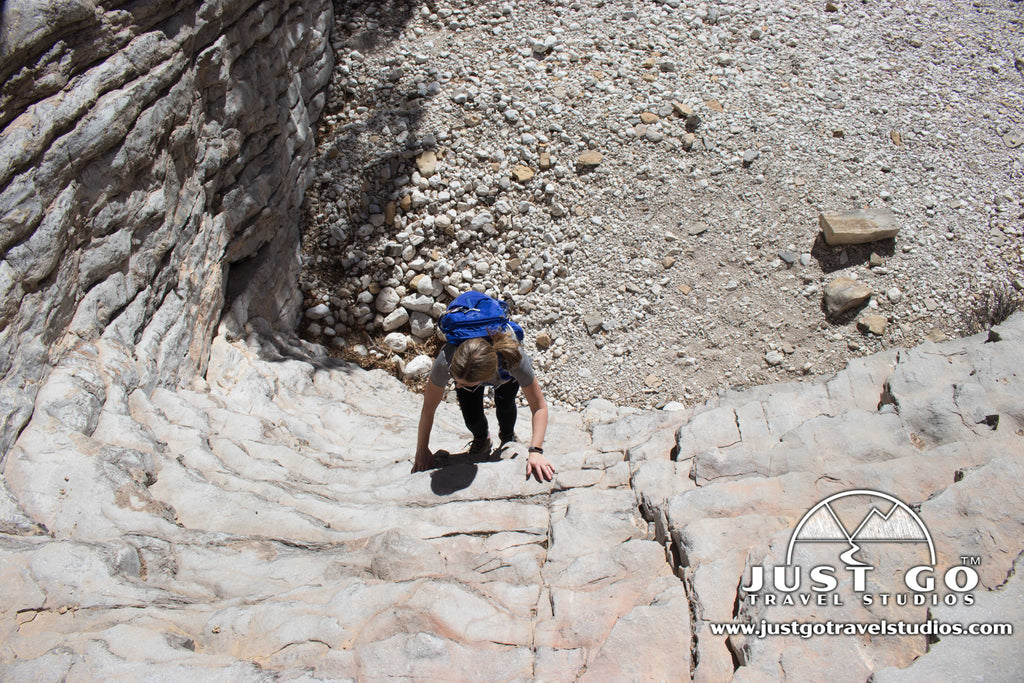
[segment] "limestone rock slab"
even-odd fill
[[[895,215],[892,211],[883,209],[863,209],[858,210],[835,212],[824,212],[819,214],[819,223],[826,241],[830,246],[865,243],[895,237],[899,231]]]

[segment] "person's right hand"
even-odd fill
[[[429,450],[424,450],[422,451],[417,451],[412,469],[412,473],[430,470],[433,463],[433,453]]]

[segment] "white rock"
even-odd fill
[[[328,316],[331,312],[329,306],[326,304],[321,303],[308,309],[306,312],[306,317],[312,320],[319,320]]]
[[[592,425],[608,424],[616,420],[618,416],[618,408],[611,402],[602,398],[595,398],[588,403],[583,413],[583,420],[585,424]]]
[[[385,337],[383,341],[384,346],[396,353],[402,353],[407,349],[409,341],[408,336],[399,332],[392,332]]]
[[[494,220],[493,216],[490,212],[484,211],[473,217],[470,223],[471,228],[476,231],[486,231],[492,227]]]
[[[401,306],[411,312],[428,313],[435,302],[430,296],[420,294],[418,295],[411,295],[404,297],[401,301]]]
[[[394,311],[397,307],[401,298],[393,287],[384,287],[377,296],[375,304],[376,309],[381,313],[388,314]]]
[[[420,295],[429,296],[432,292],[434,288],[434,284],[432,280],[429,276],[423,276],[417,284],[417,290]]]
[[[430,370],[433,363],[433,359],[426,355],[418,355],[406,364],[403,370],[403,376],[407,378],[419,377],[427,374]]]
[[[415,312],[411,314],[410,325],[412,335],[421,339],[429,338],[434,333],[436,326],[434,322],[428,314],[419,312]]]
[[[406,324],[410,319],[409,312],[403,308],[398,308],[386,316],[383,322],[383,327],[384,331],[388,332],[396,330]]]

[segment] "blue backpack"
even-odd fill
[[[500,332],[511,329],[521,343],[524,337],[524,331],[519,325],[510,319],[508,304],[476,291],[470,291],[460,295],[450,303],[446,311],[438,321],[439,328],[448,342],[456,346],[469,339],[488,336],[493,332]]]

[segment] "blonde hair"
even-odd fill
[[[518,341],[513,334],[504,331],[491,333],[489,337],[472,338],[459,345],[453,354],[449,370],[453,378],[468,384],[490,381],[498,372],[498,357],[500,356],[506,368],[518,365],[521,361],[522,355]]]

